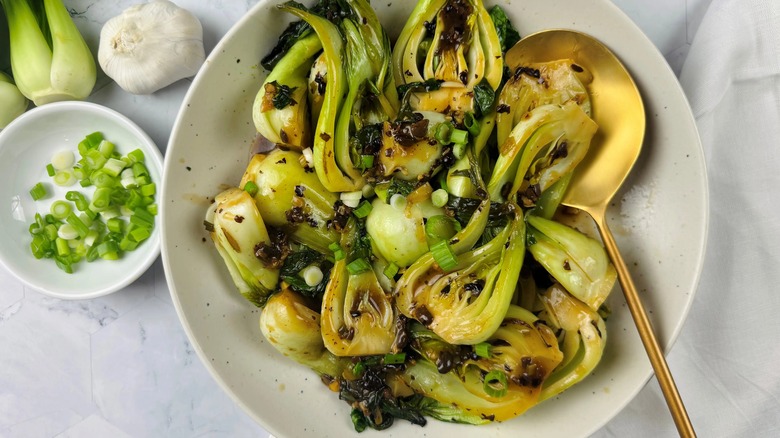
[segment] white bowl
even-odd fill
[[[167,148],[163,195],[163,261],[172,298],[191,342],[210,372],[236,402],[276,437],[341,437],[354,435],[349,406],[323,385],[315,373],[280,354],[264,340],[258,326],[259,311],[237,293],[224,264],[201,224],[210,200],[228,185],[237,185],[245,169],[255,133],[251,114],[252,102],[265,74],[257,61],[273,47],[281,31],[292,18],[274,7],[278,0],[261,0],[226,36],[214,50],[185,97]],[[569,28],[592,34],[612,48],[632,73],[643,95],[648,117],[646,143],[636,167],[608,213],[610,224],[664,348],[668,349],[678,335],[693,300],[702,265],[708,218],[708,197],[702,148],[690,109],[675,76],[651,41],[609,0],[494,0],[485,3],[502,5],[523,36],[545,28]],[[554,399],[545,401],[514,420],[475,427],[431,421],[423,429],[400,420],[380,436],[445,436],[495,437],[510,436],[571,438],[589,436],[617,413],[640,391],[653,373],[620,290],[615,290],[608,301],[613,311],[607,322],[608,344],[601,362],[592,375]],[[409,15],[413,1],[372,2],[392,39],[397,35]]]
[[[20,116],[0,132],[0,174],[4,182],[0,186],[0,202],[4,205],[0,210],[0,263],[27,285],[49,296],[64,299],[81,299],[94,298],[117,291],[131,283],[144,273],[160,253],[160,233],[159,218],[150,238],[133,251],[127,252],[118,260],[110,261],[99,259],[89,263],[82,261],[75,265],[73,274],[64,273],[51,259],[35,259],[30,248],[29,226],[36,212],[43,214],[48,213],[50,204],[56,199],[63,199],[67,190],[78,190],[87,195],[92,195],[92,187],[84,188],[77,184],[65,189],[52,184],[45,167],[56,152],[63,150],[77,151],[77,145],[88,134],[99,131],[116,145],[116,150],[123,154],[139,148],[144,152],[146,164],[153,182],[160,186],[162,171],[162,155],[150,137],[129,119],[115,111],[97,104],[82,102],[58,102],[35,108]],[[28,191],[38,182],[47,182],[48,198],[34,202]],[[158,190],[158,205],[162,207]]]

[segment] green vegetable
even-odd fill
[[[296,42],[268,75],[256,96],[252,111],[254,124],[258,132],[271,142],[291,146],[300,150],[312,145],[311,123],[309,118],[307,93],[308,74],[316,54],[323,48],[317,35],[310,34]]]
[[[36,16],[29,0],[0,0],[8,22],[11,51],[11,65],[15,81],[20,92],[37,106],[52,102],[64,100],[82,100],[90,95],[96,80],[96,68],[93,56],[67,10],[60,0],[45,0],[34,2],[35,7],[46,12]]]
[[[245,191],[233,188],[221,193],[215,197],[215,212],[213,220],[213,230],[210,235],[223,259],[238,290],[247,300],[258,306],[263,306],[268,298],[276,289],[279,277],[279,268],[271,262],[262,260],[256,254],[262,246],[273,247],[274,243],[270,238],[264,222],[251,196]]]
[[[568,226],[537,216],[530,215],[527,219],[529,226],[529,236],[533,243],[528,246],[528,250],[533,256],[570,293],[596,311],[606,299],[613,287],[616,280],[616,271],[602,245],[597,241]]]
[[[391,296],[382,289],[375,272],[367,262],[366,257],[371,251],[370,244],[364,230],[355,219],[351,219],[341,239],[341,245],[348,254],[346,258],[335,262],[323,297],[321,310],[322,320],[322,336],[326,348],[336,356],[360,356],[390,353],[396,335],[395,312]]]
[[[36,258],[54,258],[57,266],[68,273],[72,273],[77,263],[85,258],[90,263],[99,257],[108,260],[120,259],[124,252],[135,250],[141,242],[151,237],[157,211],[154,201],[155,188],[143,163],[143,154],[135,154],[135,165],[148,183],[142,186],[125,187],[119,184],[120,174],[106,170],[105,165],[121,167],[131,160],[128,156],[122,156],[111,148],[112,159],[106,160],[99,151],[101,145],[112,144],[105,140],[99,131],[86,136],[79,144],[81,158],[74,168],[75,158],[70,150],[55,154],[49,166],[54,170],[52,178],[60,184],[73,184],[77,178],[84,187],[86,181],[94,180],[97,187],[90,202],[83,193],[73,190],[65,193],[65,200],[55,200],[50,207],[50,214],[45,215],[45,224],[41,222],[40,215],[36,215],[36,222],[29,227],[32,237],[31,250]],[[64,252],[67,245],[69,253]],[[96,159],[95,154],[102,158]]]
[[[530,111],[539,106],[552,104],[561,105],[571,100],[581,106],[586,115],[590,116],[591,112],[590,98],[586,86],[592,79],[589,72],[574,64],[572,60],[564,59],[550,62],[534,64],[517,68],[502,89],[498,98],[496,129],[498,145],[503,145],[513,129],[526,115]]]
[[[260,328],[263,334],[272,346],[283,354],[298,362],[311,368],[319,374],[330,376],[338,376],[351,365],[349,360],[336,357],[326,349],[320,331],[320,314],[308,307],[306,299],[299,294],[289,289],[285,289],[270,297],[262,310],[259,321]]]
[[[597,366],[602,356],[606,343],[607,331],[603,320],[597,312],[565,291],[560,285],[556,284],[546,290],[540,297],[546,311],[548,319],[547,323],[551,328],[562,330],[563,339],[560,343],[563,354],[563,361],[547,379],[543,387],[540,399],[544,400],[555,396],[588,376]]]
[[[26,111],[28,105],[28,101],[15,85],[10,77],[4,73],[0,71],[0,100],[3,104],[0,108],[0,129],[4,128],[12,121]]]
[[[29,192],[33,200],[39,200],[45,198],[48,194],[46,189],[42,182],[38,182],[31,188]]]
[[[461,236],[470,232],[471,222],[448,241],[441,241],[438,245],[446,244],[458,258],[455,264],[450,261],[441,262],[447,258],[433,252],[435,245],[430,252],[421,257],[409,267],[398,282],[396,304],[400,312],[409,317],[424,320],[429,328],[447,342],[455,344],[477,344],[486,340],[498,329],[513,297],[525,254],[525,222],[518,206],[511,208],[512,217],[497,236],[484,245],[471,249],[472,244],[466,246],[469,250],[464,251]],[[485,211],[478,211],[474,216],[483,215]],[[425,314],[419,314],[422,308],[426,309]]]
[[[366,228],[378,252],[387,260],[400,267],[407,267],[420,256],[428,251],[428,247],[424,229],[424,220],[423,211],[417,205],[408,209],[404,208],[399,209],[385,203],[378,199],[374,199],[371,211],[366,219]]]
[[[537,197],[562,177],[572,171],[586,155],[597,126],[576,102],[570,101],[562,105],[550,104],[537,107],[532,110],[512,129],[511,134],[502,146],[487,188],[491,198],[496,201],[510,198],[517,193],[523,194],[529,187],[537,189],[535,196],[527,196],[529,203],[533,204]]]
[[[276,149],[266,154],[257,154],[253,156],[243,175],[240,185],[245,190],[250,183],[250,190],[255,192],[253,197],[262,218],[268,225],[281,228],[293,239],[324,254],[329,253],[328,245],[338,240],[337,234],[328,226],[328,222],[334,219],[336,214],[333,206],[339,198],[324,187],[315,173],[309,171],[301,165],[301,153]]]
[[[493,120],[495,95],[501,83],[503,72],[503,58],[499,39],[490,17],[481,0],[420,0],[407,21],[393,50],[393,61],[396,81],[404,91],[402,113],[438,113],[451,117],[458,126],[464,126],[464,114],[471,113],[479,120],[469,122],[470,129],[474,134],[470,142],[465,138],[449,138],[450,142],[457,144],[459,151],[464,149],[467,142],[473,148],[476,156],[480,155],[494,128]],[[421,88],[417,84],[436,84],[438,86]],[[444,132],[438,132],[438,138],[444,140]]]

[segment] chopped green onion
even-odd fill
[[[40,259],[45,257],[46,253],[50,246],[50,240],[46,236],[42,234],[37,234],[39,235],[34,235],[31,244],[31,250],[33,254],[36,259]]]
[[[244,191],[246,191],[250,196],[254,197],[257,193],[259,189],[255,182],[251,181],[247,181],[245,185],[244,186]]]
[[[60,238],[55,239],[57,254],[60,256],[66,256],[70,254],[70,248],[67,240]]]
[[[463,144],[467,143],[468,139],[468,131],[463,130],[459,129],[453,129],[450,138],[451,143],[459,144]]]
[[[83,238],[87,235],[89,231],[89,227],[86,226],[75,214],[71,212],[66,219],[68,224],[70,224],[77,232],[79,237]]]
[[[137,242],[141,242],[151,236],[151,229],[143,227],[138,227],[131,231],[130,234],[131,240]]]
[[[53,177],[55,175],[55,171],[54,166],[50,163],[51,164],[47,164],[46,168],[47,174],[49,177]]]
[[[464,125],[468,131],[472,136],[472,137],[476,137],[480,133],[481,127],[477,119],[475,118],[474,113],[470,112],[466,112],[464,118],[464,122],[463,120]]]
[[[327,247],[334,253],[334,260],[337,261],[344,259],[346,256],[346,254],[342,247],[338,244],[338,243],[334,242]]]
[[[124,226],[124,221],[118,217],[114,217],[107,220],[106,223],[107,229],[112,232],[122,233]]]
[[[372,168],[374,164],[374,156],[372,155],[361,155],[360,158],[360,163],[358,167],[359,169],[363,169],[363,170]]]
[[[62,270],[67,273],[73,273],[72,264],[71,260],[67,257],[56,256],[54,257],[56,265]]]
[[[453,146],[453,154],[456,159],[460,159],[465,155],[466,151],[466,143],[455,143]]]
[[[347,265],[347,269],[350,275],[354,275],[369,271],[371,267],[370,263],[363,258],[359,258],[354,260]]]
[[[110,158],[114,152],[115,146],[113,143],[104,139],[100,143],[97,148],[100,153],[106,158]]]
[[[85,162],[87,166],[91,169],[98,169],[102,168],[107,161],[107,158],[101,154],[98,150],[93,149],[88,151],[87,151],[86,155],[82,155]]]
[[[455,127],[449,122],[444,122],[436,125],[434,133],[434,137],[440,144],[445,145],[450,143],[450,138],[453,131]]]
[[[116,180],[114,175],[113,177],[105,167],[95,171],[90,175],[90,180],[96,187],[101,188],[110,188],[116,186]]]
[[[441,240],[431,245],[430,250],[435,261],[445,272],[450,271],[457,266],[457,259],[455,255],[452,251],[447,241],[448,240]]]
[[[158,213],[158,208],[157,204],[149,204],[151,205],[147,205],[146,208],[149,213],[153,215],[157,215]]]
[[[130,159],[131,163],[143,162],[145,161],[145,157],[143,151],[139,149],[137,149],[128,153],[127,156]]]
[[[133,212],[133,214],[130,219],[131,223],[148,228],[152,228],[155,220],[153,215],[144,208],[138,207]]]
[[[65,196],[65,199],[74,203],[79,211],[84,211],[88,208],[89,204],[84,195],[77,191],[68,191]]]
[[[396,264],[391,262],[389,265],[387,265],[383,271],[383,274],[389,279],[393,279],[397,274],[399,270],[399,268]]]
[[[51,213],[56,219],[63,220],[72,212],[72,208],[70,204],[66,201],[58,200],[51,204],[50,209]]]
[[[53,178],[54,183],[59,186],[64,187],[73,185],[77,182],[76,178],[70,170],[62,170],[56,172]]]
[[[141,162],[137,162],[132,165],[133,174],[136,177],[148,176],[148,171],[145,165]]]
[[[431,196],[431,200],[434,206],[439,207],[443,207],[447,204],[449,196],[448,192],[444,189],[438,189],[433,192]]]
[[[482,342],[482,343],[477,344],[474,346],[474,350],[477,356],[485,358],[490,358],[491,346],[492,345],[486,342]]]
[[[396,209],[401,210],[405,209],[407,204],[407,198],[403,195],[399,193],[398,193],[391,195],[390,201],[390,205]]]
[[[93,132],[85,137],[85,141],[86,141],[90,148],[97,148],[104,139],[104,135],[100,132]]]
[[[47,196],[47,191],[43,183],[39,182],[38,182],[31,188],[30,192],[29,192],[33,200],[38,200],[42,199]]]
[[[70,169],[74,164],[75,160],[74,155],[71,151],[66,150],[64,151],[60,151],[54,154],[51,159],[51,163],[52,167],[56,170],[63,170]]]
[[[365,200],[360,203],[360,204],[353,212],[354,215],[359,218],[364,218],[368,216],[372,209],[372,207],[371,203],[366,200]]]
[[[154,183],[150,183],[140,187],[141,195],[146,197],[154,195],[156,192],[156,186]]]
[[[392,364],[401,364],[405,362],[406,358],[406,353],[402,352],[395,354],[385,354],[383,361],[385,365]]]
[[[506,376],[502,371],[493,370],[486,374],[483,385],[483,389],[489,396],[498,398],[505,396],[508,391],[509,384]]]
[[[125,168],[126,164],[124,161],[113,158],[109,158],[106,162],[102,169],[102,171],[114,178],[117,178],[124,168]]]
[[[92,201],[89,207],[93,210],[99,212],[104,210],[108,208],[110,204],[110,199],[111,189],[106,187],[100,187],[95,190]]]
[[[300,275],[304,280],[308,286],[312,287],[318,285],[323,281],[324,277],[322,270],[316,266],[312,265],[303,269],[300,273]]]

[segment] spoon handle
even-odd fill
[[[597,216],[592,214],[597,223],[606,249],[616,269],[625,298],[655,373],[680,436],[685,438],[696,437],[696,435],[663,354],[661,350],[643,305],[637,293],[635,286],[606,221],[605,214]]]

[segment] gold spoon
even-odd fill
[[[587,212],[595,221],[607,251],[616,269],[625,298],[679,433],[682,437],[696,437],[695,433],[637,291],[607,224],[606,209],[630,172],[640,153],[645,131],[645,111],[639,91],[627,70],[609,49],[593,37],[575,31],[555,29],[539,32],[525,37],[506,53],[506,62],[511,68],[561,59],[571,59],[578,65],[588,70],[594,76],[590,88],[593,117],[599,127],[586,159],[578,166],[562,204]]]

